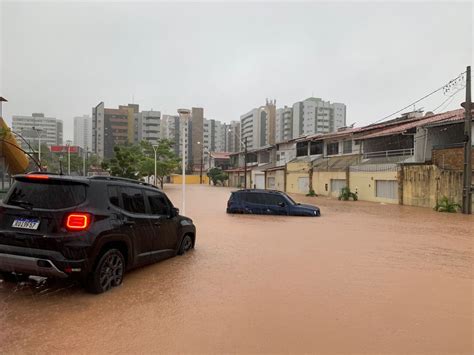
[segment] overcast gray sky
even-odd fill
[[[72,138],[72,117],[90,113],[92,106],[103,100],[108,108],[133,101],[145,109],[153,109],[174,115],[178,107],[204,106],[205,117],[226,121],[236,120],[242,114],[264,103],[266,98],[277,99],[277,106],[289,105],[313,95],[334,102],[344,102],[347,106],[347,122],[360,125],[372,122],[423,96],[456,76],[472,63],[473,32],[472,25],[473,10],[471,2],[459,3],[360,3],[164,3],[12,2],[0,0],[1,41],[0,94],[10,100],[4,107],[4,116],[9,122],[12,115],[39,112],[65,120],[65,138]],[[448,98],[440,93],[417,106],[432,109]],[[457,108],[463,99],[461,91],[447,108]]]

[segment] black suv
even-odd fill
[[[320,210],[318,207],[310,205],[297,203],[289,196],[282,192],[273,190],[253,189],[246,189],[232,192],[227,204],[227,213],[263,214],[300,216],[311,216],[315,217],[321,215]]]
[[[62,278],[72,277],[80,279],[91,293],[100,293],[121,284],[124,272],[129,269],[184,253],[194,247],[196,235],[195,227],[191,219],[181,216],[164,193],[154,186],[127,179],[100,176],[88,177],[75,177],[38,173],[15,176],[15,181],[0,206],[0,271],[5,279],[14,279],[20,276],[33,275]]]

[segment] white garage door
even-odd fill
[[[298,188],[300,193],[305,193],[305,194],[309,192],[309,177],[299,177],[298,180]]]
[[[255,184],[257,189],[264,189],[265,187],[265,183],[264,174],[257,174],[259,175],[255,175]]]
[[[376,180],[376,197],[378,197],[390,199],[398,199],[398,182],[394,180]]]
[[[344,179],[331,179],[331,195],[335,197],[339,196],[341,191],[345,186],[346,188],[346,180]]]

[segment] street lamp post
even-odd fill
[[[41,132],[44,130],[40,129],[36,128],[37,127],[32,127],[35,132],[37,133],[38,139],[38,160],[40,167],[40,171],[42,170],[41,155]]]
[[[86,145],[83,157],[83,175],[86,176],[86,161],[88,153],[88,148]]]
[[[181,143],[182,149],[182,213],[184,216],[185,212],[185,194],[186,190],[185,185],[186,185],[185,180],[186,177],[185,172],[186,158],[185,131],[186,133],[185,127],[188,121],[189,116],[190,114],[190,110],[188,109],[178,109],[178,113],[180,117],[180,123],[182,126],[181,136],[182,145]]]
[[[71,166],[70,161],[70,151],[71,141],[69,140],[66,141],[67,145],[67,149],[68,163],[68,175],[71,175],[71,171],[70,170]]]
[[[154,155],[154,185],[157,186],[157,151],[158,145],[153,145]]]

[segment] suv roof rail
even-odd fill
[[[152,184],[137,180],[127,178],[112,176],[96,175],[92,175],[94,176],[89,177],[89,179],[96,180],[100,180],[119,181],[126,182],[145,186],[152,187],[158,189],[160,189],[158,187]]]

